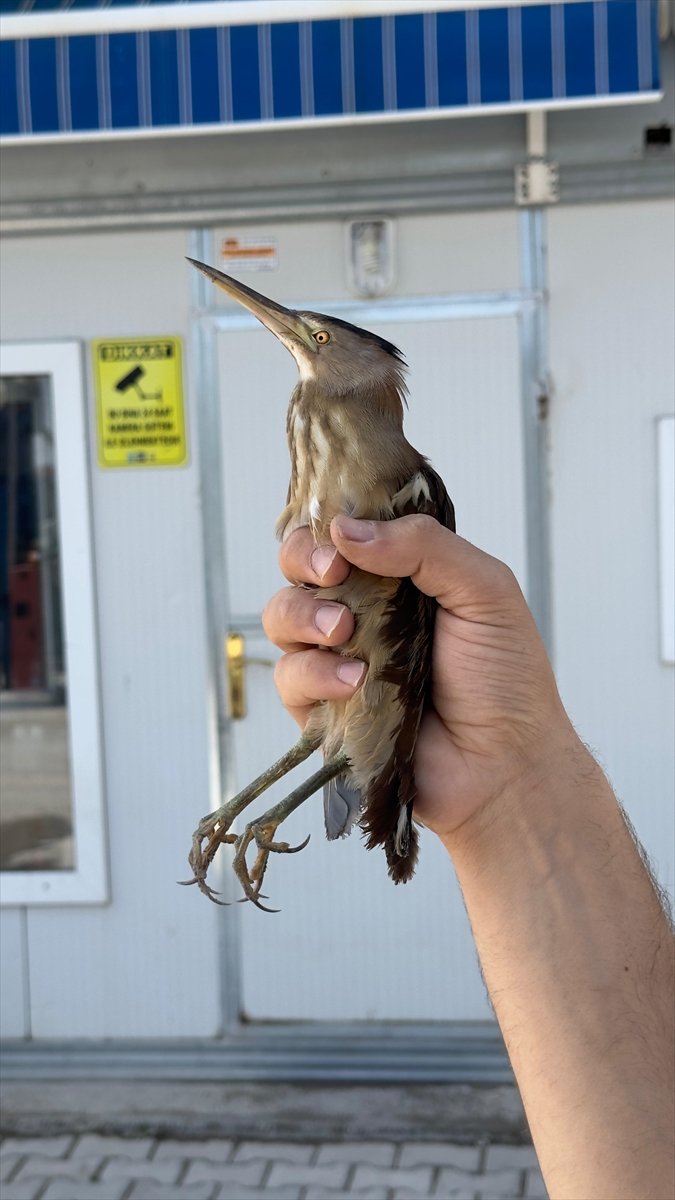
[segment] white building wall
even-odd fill
[[[656,449],[656,418],[672,411],[675,388],[673,329],[675,325],[672,273],[675,214],[672,200],[552,209],[549,213],[550,345],[553,392],[550,438],[552,461],[552,531],[555,661],[563,698],[582,737],[600,759],[653,861],[661,882],[673,889],[675,836],[673,798],[673,668],[660,661]]]
[[[186,379],[189,461],[185,468],[103,470],[96,465],[93,414],[89,411],[91,472],[112,901],[107,906],[28,908],[24,939],[17,910],[3,911],[3,944],[12,950],[10,1002],[2,1005],[3,1032],[12,1037],[23,1032],[21,980],[26,979],[30,998],[31,1032],[34,1037],[183,1037],[215,1034],[220,1022],[216,923],[219,910],[204,902],[198,917],[176,880],[185,877],[190,830],[211,806],[208,771],[210,755],[197,449],[190,390]],[[3,252],[3,338],[9,341],[153,334],[188,334],[186,236],[178,231],[31,238],[6,242]]]
[[[198,818],[214,804],[204,606],[195,410],[186,371],[189,462],[186,468],[104,471],[97,467],[90,412],[90,448],[112,895],[110,905],[2,911],[0,918],[3,975],[2,1034],[9,1037],[210,1037],[219,1031],[218,909],[174,884],[185,875],[188,838]],[[673,408],[672,306],[673,204],[655,201],[552,208],[548,214],[550,285],[552,530],[555,660],[564,700],[581,734],[599,756],[656,864],[660,880],[672,886],[673,669],[659,662],[655,418]],[[11,239],[3,249],[3,338],[8,340],[168,334],[188,336],[186,238],[182,232],[127,232]],[[494,216],[505,225],[501,259],[484,244],[476,262],[475,218],[467,213],[451,219],[441,253],[435,254],[432,216],[413,218],[419,237],[400,242],[406,291],[467,290],[513,285],[517,260],[507,233],[514,214]]]

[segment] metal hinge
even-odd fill
[[[515,169],[515,201],[520,206],[531,206],[552,204],[559,202],[559,164],[540,158],[534,158],[526,163],[517,165]]]

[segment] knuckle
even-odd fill
[[[279,606],[279,592],[266,603],[261,615],[261,621],[264,632],[268,638],[272,639],[278,624],[277,617]]]
[[[274,684],[278,691],[282,694],[285,687],[285,683],[287,676],[287,672],[289,655],[283,655],[276,663],[273,670]]]
[[[426,539],[437,531],[439,527],[438,522],[429,514],[411,514],[403,518],[403,520],[409,528],[412,536]]]
[[[296,591],[295,587],[283,588],[274,598],[274,618],[278,627],[282,627],[286,628],[292,620]]]
[[[310,531],[306,526],[297,529],[284,540],[279,551],[278,560],[281,571],[287,578],[292,579],[296,577],[301,564],[307,557],[307,541],[312,541]]]
[[[296,667],[298,672],[298,676],[301,681],[304,688],[307,689],[317,672],[317,657],[321,652],[317,650],[306,650],[301,652],[295,657],[297,658]]]
[[[297,625],[297,589],[293,587],[287,587],[279,591],[269,600],[262,613],[261,620],[264,632],[273,642],[276,636],[289,635],[294,632]]]
[[[277,689],[281,694],[305,689],[308,681],[312,676],[314,664],[313,659],[314,652],[301,650],[283,654],[274,667],[274,682]]]
[[[497,559],[493,559],[493,568],[492,566],[495,587],[503,594],[513,594],[520,591],[519,585],[513,570],[505,563]]]

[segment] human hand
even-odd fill
[[[415,774],[418,791],[414,816],[444,839],[485,806],[522,781],[552,769],[559,754],[580,746],[560,701],[552,671],[534,621],[513,573],[503,564],[427,517],[414,515],[386,522],[356,521],[340,516],[330,525],[334,547],[316,547],[307,528],[295,531],[282,547],[279,564],[289,581],[328,587],[344,581],[352,564],[375,574],[397,577],[410,576],[418,588],[439,602],[433,650],[431,706],[423,718],[416,751]],[[317,700],[347,698],[360,683],[339,677],[350,661],[316,647],[338,647],[350,638],[354,624],[350,611],[334,602],[322,603],[321,594],[290,586],[275,594],[262,615],[266,633],[285,653],[277,666],[276,681],[283,703],[303,728]]]

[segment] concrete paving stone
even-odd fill
[[[494,1173],[490,1176],[449,1167],[441,1169],[432,1194],[438,1200],[471,1200],[485,1188],[486,1198],[490,1187],[497,1189],[506,1186],[507,1190],[502,1192],[497,1191],[495,1195],[518,1196],[521,1179],[520,1172],[512,1171]]]
[[[233,1183],[228,1183],[221,1186],[216,1193],[214,1200],[299,1200],[303,1189],[297,1187],[285,1187],[261,1191],[260,1187],[251,1188]],[[352,1199],[346,1196],[346,1200]]]
[[[200,1184],[170,1186],[152,1181],[143,1180],[135,1183],[126,1200],[211,1200],[214,1190],[214,1184],[205,1182]]]
[[[354,1193],[342,1190],[326,1189],[319,1187],[308,1187],[304,1193],[304,1200],[354,1200]],[[389,1194],[388,1189],[381,1187],[379,1188],[369,1188],[358,1193],[359,1200],[387,1200]]]
[[[316,1165],[325,1165],[335,1163],[367,1164],[378,1166],[388,1167],[392,1165],[396,1149],[395,1143],[387,1142],[374,1142],[355,1142],[325,1143],[320,1146],[316,1161]]]
[[[127,1181],[121,1180],[117,1181],[76,1183],[68,1179],[61,1178],[51,1181],[40,1200],[120,1200],[127,1186]]]
[[[356,1168],[350,1189],[354,1193],[360,1195],[364,1189],[372,1187],[382,1187],[401,1190],[405,1189],[418,1194],[429,1195],[433,1173],[431,1166],[422,1166],[415,1168],[393,1168],[389,1169],[364,1165]]]
[[[522,1171],[504,1169],[500,1171],[494,1171],[475,1177],[475,1190],[473,1194],[474,1200],[516,1200],[521,1195]]]
[[[453,1166],[464,1171],[474,1171],[478,1169],[480,1154],[480,1147],[476,1145],[471,1146],[448,1143],[406,1143],[402,1146],[398,1166],[403,1167],[413,1167],[418,1165]]]
[[[188,1140],[166,1139],[160,1141],[153,1156],[153,1160],[165,1158],[177,1159],[194,1158],[202,1159],[214,1162],[223,1162],[229,1159],[234,1144],[232,1140],[219,1139],[201,1140]]]
[[[181,1160],[165,1159],[157,1161],[151,1161],[142,1159],[112,1158],[107,1161],[100,1178],[105,1181],[122,1179],[126,1180],[149,1179],[159,1183],[172,1184],[176,1182],[184,1165]]]
[[[215,1200],[299,1200],[304,1191],[300,1187],[288,1186],[261,1191],[261,1187],[250,1188],[235,1184],[224,1184],[216,1193]],[[346,1200],[352,1199],[346,1196]]]
[[[72,1135],[49,1137],[31,1137],[27,1138],[11,1137],[4,1140],[0,1146],[0,1157],[19,1155],[23,1156],[38,1155],[42,1158],[61,1158],[65,1156],[74,1140]]]
[[[216,1182],[222,1185],[242,1185],[253,1187],[259,1185],[268,1164],[261,1160],[254,1160],[250,1162],[215,1163],[206,1160],[196,1159],[191,1161],[184,1179],[182,1182],[186,1184],[206,1182]]]
[[[23,1160],[22,1164],[14,1178],[18,1180],[54,1178],[65,1178],[78,1182],[83,1182],[92,1179],[102,1163],[101,1158],[93,1158],[73,1160],[52,1159],[32,1156]]]
[[[155,1144],[152,1138],[127,1138],[111,1136],[103,1136],[95,1134],[85,1134],[77,1139],[70,1155],[71,1158],[86,1158],[94,1156],[105,1157],[119,1157],[127,1159],[146,1159]]]
[[[11,1156],[8,1155],[0,1160],[0,1183],[8,1180],[21,1160],[21,1155]]]
[[[244,1141],[236,1148],[233,1158],[234,1163],[260,1159],[271,1160],[275,1162],[304,1163],[310,1163],[316,1146],[309,1143],[252,1141]]]
[[[474,1191],[482,1177],[472,1172],[466,1172],[456,1168],[449,1167],[441,1169],[431,1194],[437,1200],[473,1200]]]
[[[431,1193],[427,1191],[421,1192],[408,1189],[395,1189],[390,1194],[393,1198],[393,1200],[427,1200]]]
[[[527,1169],[538,1166],[538,1161],[534,1147],[530,1144],[520,1146],[493,1144],[489,1144],[484,1167],[485,1171],[495,1170],[504,1168]]]
[[[294,1186],[299,1187],[312,1185],[326,1188],[339,1189],[344,1187],[349,1169],[348,1163],[336,1163],[321,1166],[292,1163],[275,1163],[266,1182],[266,1186],[270,1188],[286,1186]]]
[[[542,1174],[539,1169],[532,1169],[527,1172],[526,1176],[525,1187],[523,1195],[529,1200],[548,1200],[548,1195]]]
[[[34,1200],[40,1190],[44,1185],[44,1179],[38,1179],[20,1182],[12,1181],[4,1185],[2,1191],[2,1200]]]

